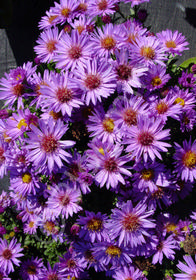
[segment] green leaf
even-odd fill
[[[180,67],[184,68],[188,68],[190,64],[196,64],[196,57],[191,57],[193,58],[190,58],[182,63],[180,66]]]

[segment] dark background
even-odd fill
[[[0,0],[0,77],[2,77],[4,73],[17,66],[21,66],[25,62],[32,61],[34,57],[33,48],[35,42],[38,37],[39,33],[37,26],[42,16],[45,15],[45,11],[49,9],[50,6],[54,6],[54,0]],[[151,31],[155,33],[166,29],[177,30],[183,34],[187,39],[189,43],[189,51],[186,51],[180,59],[179,64],[188,58],[196,56],[196,0],[150,0],[150,3],[144,3],[140,6],[147,9],[148,15],[145,25],[147,26],[151,26]],[[7,177],[0,181],[0,188],[6,188],[9,181]],[[130,5],[121,5],[121,7],[123,12],[128,16]],[[185,8],[185,12],[178,8],[177,4],[180,4]]]

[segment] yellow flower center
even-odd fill
[[[168,105],[164,102],[159,102],[157,105],[156,109],[159,115],[160,114],[165,114],[163,113],[167,112],[168,108]]]
[[[142,180],[143,179],[147,181],[150,180],[154,178],[154,171],[151,169],[143,169],[141,173]]]
[[[158,76],[157,76],[153,78],[151,82],[151,83],[153,87],[158,86],[162,84],[162,81],[160,77]]]
[[[31,174],[27,172],[25,173],[23,173],[22,177],[22,181],[25,183],[29,184],[32,180]]]
[[[142,47],[140,51],[141,56],[145,57],[147,59],[151,60],[155,58],[155,52],[153,48],[149,47]]]
[[[70,13],[70,9],[68,8],[63,8],[61,11],[61,15],[67,18],[68,17]]]
[[[169,223],[166,225],[166,229],[167,233],[172,232],[176,233],[177,231],[176,232],[177,225],[173,223]]]
[[[184,99],[183,99],[179,97],[175,99],[177,100],[174,101],[174,104],[180,104],[182,106],[186,105],[185,104],[185,103]]]
[[[25,119],[21,119],[18,124],[17,127],[18,129],[22,129],[20,128],[24,126],[25,127],[27,127],[27,123],[26,123]]]
[[[113,49],[115,47],[116,43],[116,42],[113,37],[109,36],[106,37],[101,40],[101,45],[104,49],[109,50]]]
[[[189,151],[185,153],[182,159],[184,165],[189,168],[194,168],[196,164],[196,153],[191,151]]]
[[[176,43],[172,40],[168,41],[165,43],[165,44],[167,48],[176,48]]]
[[[87,226],[88,229],[94,231],[99,231],[102,227],[102,220],[98,218],[92,218],[92,219],[88,221]]]
[[[106,131],[110,133],[112,133],[114,129],[115,124],[114,126],[114,120],[108,117],[104,119],[102,123],[104,131]]]
[[[121,252],[120,248],[114,245],[112,245],[108,247],[105,252],[107,252],[105,253],[111,256],[114,257],[118,256],[116,257],[120,257],[121,253]]]
[[[29,223],[29,227],[32,228],[34,227],[34,222],[32,221],[30,222]]]

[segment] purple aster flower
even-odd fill
[[[80,191],[72,189],[65,184],[61,184],[60,186],[56,186],[49,191],[50,195],[47,202],[48,207],[52,210],[54,218],[55,217],[59,217],[57,216],[61,215],[67,219],[68,219],[69,216],[73,216],[73,214],[78,212],[83,209],[82,208],[82,207],[78,205],[80,201],[80,197],[81,195]]]
[[[116,144],[114,145],[106,143],[106,144],[101,147],[97,147],[92,144],[91,146],[93,150],[89,152],[88,162],[88,166],[91,171],[92,168],[95,173],[95,179],[100,185],[100,187],[103,187],[106,183],[106,188],[109,189],[110,187],[115,188],[116,188],[119,182],[125,185],[125,181],[123,175],[131,176],[131,171],[127,170],[131,168],[125,165],[130,161],[130,157],[126,155],[122,155],[123,148],[120,144]]]
[[[59,41],[60,38],[62,34],[62,32],[59,33],[57,27],[53,28],[55,29],[51,29],[49,28],[42,32],[36,42],[37,44],[34,48],[34,50],[37,56],[37,58],[39,58],[41,63],[45,63],[49,62],[53,59],[54,55],[54,53],[56,50],[56,45]]]
[[[61,37],[56,47],[57,48],[55,53],[54,60],[56,63],[56,67],[65,70],[69,70],[69,69],[73,70],[77,65],[81,64],[85,64],[86,60],[90,59],[92,54],[92,45],[90,40],[89,42],[89,36],[88,36],[84,34],[79,35],[79,34],[77,30],[72,30],[71,35],[64,33]]]
[[[36,189],[38,189],[40,188],[39,181],[36,175],[35,174],[35,170],[33,169],[28,169],[26,168],[18,172],[16,169],[12,169],[10,175],[10,185],[9,189],[19,194],[23,197],[32,193],[33,194],[35,195],[36,193]]]
[[[181,55],[184,50],[188,50],[189,48],[185,47],[190,43],[187,42],[185,37],[180,33],[177,31],[172,32],[171,30],[166,30],[156,34],[158,38],[161,42],[166,52],[173,55],[178,54],[176,55]]]
[[[4,272],[9,274],[10,272],[14,272],[14,268],[13,264],[19,267],[20,261],[18,258],[22,257],[23,255],[24,254],[20,253],[23,249],[22,247],[21,249],[21,244],[16,242],[18,241],[14,238],[10,241],[9,245],[7,241],[7,240],[0,239],[0,265]]]
[[[120,34],[119,31],[120,31],[118,26],[111,23],[107,24],[101,28],[98,28],[96,33],[93,34],[92,44],[93,42],[92,48],[94,52],[94,55],[99,55],[97,56],[102,57],[109,58],[111,54],[114,54],[114,52],[117,48],[119,44],[120,40],[119,35]]]
[[[56,15],[54,15],[53,11],[54,7],[52,7],[48,10],[50,11],[46,11],[46,15],[42,17],[39,23],[38,24],[39,29],[46,29],[54,27],[57,23],[58,19],[58,16]]]
[[[107,216],[104,214],[102,214],[99,212],[96,214],[92,212],[86,211],[85,212],[86,217],[82,216],[79,216],[79,218],[77,221],[78,225],[80,225],[81,226],[79,234],[79,239],[80,237],[82,241],[83,239],[83,238],[88,241],[90,240],[93,244],[96,241],[100,241],[108,239],[108,236],[107,231],[105,225],[107,221]]]
[[[39,128],[33,125],[31,126],[32,132],[28,132],[29,139],[25,139],[28,145],[27,147],[29,150],[28,157],[29,161],[33,162],[34,165],[39,168],[41,168],[46,164],[50,172],[55,168],[55,163],[60,169],[63,165],[62,160],[68,162],[68,158],[72,156],[64,150],[73,146],[75,142],[68,140],[60,140],[61,138],[66,132],[68,128],[60,119],[55,123],[51,117],[46,125],[41,119],[39,122]]]
[[[188,69],[185,73],[185,71],[182,72],[182,76],[178,79],[179,84],[183,86],[185,88],[194,88],[195,86],[196,79],[193,73],[188,73]]]
[[[157,156],[160,159],[162,159],[160,152],[167,152],[167,147],[170,147],[171,145],[162,141],[169,139],[169,129],[163,130],[162,119],[158,119],[143,117],[138,118],[137,126],[132,126],[127,129],[123,143],[128,145],[126,151],[131,153],[132,158],[134,158],[137,162],[143,154],[144,161],[147,162],[148,158],[151,158],[152,162]]]
[[[104,270],[106,271],[111,269],[115,269],[115,270],[120,267],[130,265],[132,262],[133,253],[131,252],[130,248],[125,247],[122,245],[118,245],[117,242],[113,241],[105,241],[103,242],[95,243],[93,248],[92,249],[96,260],[102,265]]]
[[[191,138],[190,138],[188,143],[185,139],[183,142],[183,147],[182,147],[177,143],[175,143],[176,153],[174,154],[174,158],[176,162],[176,167],[175,171],[176,171],[178,177],[182,177],[180,178],[185,181],[185,182],[189,180],[192,182],[196,179],[196,139],[192,144]]]
[[[158,242],[156,249],[156,253],[153,255],[152,264],[155,264],[159,262],[161,264],[162,264],[163,258],[164,254],[165,255],[167,259],[174,260],[175,256],[175,250],[179,250],[180,248],[181,247],[177,246],[177,243],[173,236],[174,235],[171,235],[165,239],[163,238],[161,238]]]
[[[137,188],[142,191],[151,192],[158,190],[158,186],[164,187],[168,187],[171,183],[169,180],[169,175],[167,171],[165,169],[164,165],[155,161],[153,162],[148,162],[144,163],[140,162],[135,165],[134,165],[133,169],[138,172],[133,174],[133,180],[134,182],[132,187]]]
[[[82,271],[83,272],[86,267],[85,266],[85,262],[83,258],[80,258],[76,251],[72,248],[70,248],[68,252],[66,254],[65,253],[61,259],[60,257],[59,270],[59,271],[65,273],[67,277],[67,279],[73,278],[71,277],[79,278],[79,277]]]
[[[118,3],[118,0],[90,0],[89,7],[89,15],[92,19],[93,18],[97,16],[103,16],[115,13],[115,3]]]
[[[22,279],[27,280],[40,280],[40,274],[43,268],[43,264],[42,259],[38,259],[38,257],[34,258],[33,256],[32,258],[25,261],[21,264],[20,270],[20,274],[22,278]]]
[[[123,266],[123,268],[121,268],[118,270],[117,270],[113,276],[114,279],[117,280],[129,280],[127,279],[136,280],[145,280],[145,277],[142,271],[140,271],[137,267],[136,270],[133,266],[125,267],[127,266]]]
[[[137,22],[139,21],[131,20],[132,19],[128,20],[122,24],[120,25],[121,31],[123,34],[124,32],[122,42],[120,42],[120,46],[125,47],[131,51],[132,47],[132,46],[136,40],[136,39],[146,35],[147,29],[142,26],[142,25]]]
[[[66,274],[62,272],[59,271],[59,263],[55,263],[53,267],[53,269],[51,266],[49,262],[47,264],[47,269],[42,270],[40,273],[39,280],[57,280],[64,279],[66,278]]]
[[[73,79],[73,87],[75,83],[75,87],[81,89],[83,92],[83,100],[84,98],[86,104],[89,105],[91,101],[95,106],[97,102],[98,101],[102,101],[102,97],[106,98],[111,95],[114,91],[116,87],[116,76],[113,67],[111,66],[103,60],[96,58],[95,58],[91,60],[88,60],[83,64],[78,65],[74,71],[74,75],[77,77]]]
[[[195,124],[196,126],[196,111],[193,109],[188,108],[190,109],[188,110],[183,110],[182,114],[179,117],[180,124],[180,128],[182,131],[183,132],[190,132],[193,128]]]
[[[5,142],[2,138],[1,136],[0,138],[0,178],[2,178],[7,174],[7,170],[10,162],[9,158],[8,154],[9,156],[9,147],[8,143]]]
[[[176,280],[194,280],[196,277],[196,265],[194,261],[191,256],[187,255],[186,255],[182,257],[186,263],[184,263],[180,261],[179,262],[177,266],[177,267],[183,272],[174,274]]]
[[[93,21],[85,16],[83,13],[82,15],[81,15],[77,18],[75,18],[73,23],[70,23],[71,27],[76,30],[77,30],[79,34],[86,33],[88,33],[87,29],[88,29],[87,27],[92,24],[93,24]]]
[[[144,88],[146,88],[151,91],[154,90],[162,88],[168,81],[170,79],[170,75],[168,74],[166,74],[166,67],[162,67],[164,66],[153,64],[155,65],[151,65],[148,70],[148,74],[144,76],[142,80]]]
[[[107,227],[112,239],[117,239],[119,245],[124,244],[125,247],[129,245],[133,248],[140,244],[146,243],[145,237],[149,237],[150,235],[149,230],[155,227],[155,225],[149,217],[155,212],[152,210],[147,212],[147,205],[142,203],[138,203],[134,208],[131,200],[124,203],[118,208],[112,209],[111,219],[109,221]]]
[[[57,16],[57,18],[55,20],[56,23],[64,24],[67,20],[68,22],[70,21],[75,17],[74,12],[77,7],[77,2],[76,2],[72,0],[60,0],[60,3],[54,2],[55,5],[56,6],[51,9],[51,15],[53,16]]]
[[[55,115],[55,113],[57,113],[61,112],[63,116],[67,114],[69,116],[71,116],[73,108],[77,108],[81,106],[83,103],[80,98],[80,94],[81,95],[79,90],[77,91],[73,89],[71,82],[70,83],[71,78],[68,72],[66,72],[62,74],[55,73],[57,74],[51,74],[50,81],[47,82],[47,85],[41,85],[40,87],[40,91],[43,99],[42,106],[43,109],[48,108],[47,110],[53,111]]]
[[[87,127],[91,137],[94,137],[102,141],[103,143],[108,142],[110,143],[119,142],[121,138],[121,134],[118,128],[115,124],[115,123],[114,119],[109,115],[111,114],[105,114],[103,107],[99,106],[100,107],[95,108],[93,114],[89,117],[89,121],[87,125]]]
[[[111,63],[114,65],[117,77],[117,90],[119,93],[123,91],[124,92],[133,93],[133,89],[132,86],[136,88],[141,87],[141,83],[140,78],[141,76],[146,74],[147,68],[142,65],[134,64],[130,61],[128,60],[129,56],[128,50],[121,49],[120,51],[115,51],[116,60]]]
[[[40,217],[35,215],[32,215],[28,222],[24,223],[23,225],[23,229],[24,233],[28,234],[32,235],[30,234],[35,234],[37,232],[38,224],[39,226]]]
[[[149,113],[148,108],[148,104],[143,98],[139,96],[131,95],[130,97],[126,96],[121,97],[117,97],[114,101],[112,106],[109,112],[110,112],[111,117],[114,121],[116,126],[120,129],[122,134],[126,133],[127,127],[133,126],[137,126],[138,117],[144,115],[148,115]]]
[[[165,59],[164,49],[161,45],[159,40],[154,36],[145,37],[143,36],[139,38],[136,38],[134,43],[132,47],[131,57],[133,61],[134,62],[138,63],[138,62],[142,63],[147,66],[153,65],[155,63],[165,66],[164,62],[163,62],[166,58]]]

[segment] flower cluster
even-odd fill
[[[194,68],[175,65],[176,57],[182,55],[188,44],[184,36],[177,31],[166,30],[153,35],[144,25],[138,5],[148,0],[125,0],[124,4],[131,2],[132,16],[126,17],[121,13],[119,0],[61,0],[52,6],[39,23],[40,35],[34,48],[36,56],[35,63],[29,62],[6,73],[0,82],[0,99],[5,100],[4,107],[0,112],[0,177],[9,174],[10,184],[8,192],[3,191],[0,197],[0,279],[48,280],[55,279],[104,279],[133,280],[160,279],[196,279],[196,265],[191,256],[196,254],[196,213],[194,208],[196,169],[196,140],[195,136],[196,112],[196,79],[194,75]],[[118,15],[122,17],[122,22],[118,23]]]

